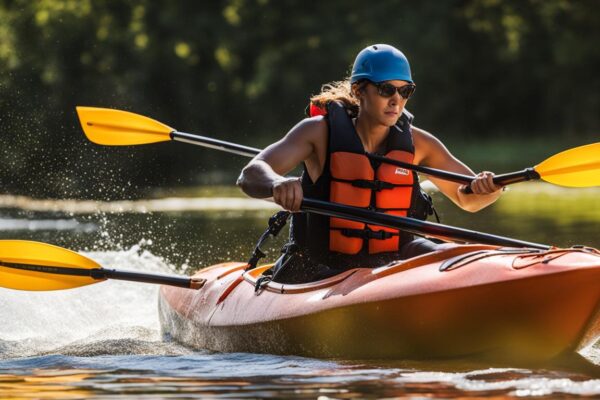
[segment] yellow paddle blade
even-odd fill
[[[114,109],[78,106],[76,108],[83,130],[89,140],[97,144],[106,145],[112,145],[116,146],[146,144],[167,141],[171,139],[169,135],[174,129],[155,120],[138,114]]]
[[[600,186],[600,142],[578,147],[561,152],[547,159],[533,168],[540,174],[541,179],[554,184],[570,187],[585,187]]]
[[[76,252],[48,244],[38,242],[17,240],[0,240],[0,287],[21,290],[40,291],[68,289],[95,283],[101,281],[88,276],[75,276],[70,274],[84,273],[88,270],[102,268],[96,262]]]

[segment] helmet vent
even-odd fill
[[[372,46],[374,50],[378,50],[377,46],[373,45],[375,46]]]

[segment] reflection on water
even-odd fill
[[[74,219],[50,219],[44,220],[8,218],[0,218],[0,231],[67,231],[69,230],[89,233],[99,228],[94,223],[81,223]]]
[[[0,397],[37,398],[105,398],[109,396],[160,398],[195,396],[218,398],[363,398],[415,396],[444,398],[455,397],[600,396],[600,348],[588,349],[586,368],[548,366],[544,368],[517,369],[506,366],[457,362],[396,362],[334,361],[252,354],[217,354],[194,351],[162,339],[157,322],[157,286],[115,281],[109,281],[77,289],[55,292],[22,292],[0,289]],[[246,260],[273,207],[268,203],[247,203],[243,200],[186,199],[153,202],[95,203],[95,209],[85,202],[39,202],[2,196],[0,213],[0,238],[39,240],[82,251],[105,267],[164,273],[187,272],[225,260]],[[593,189],[578,190],[550,189],[544,184],[521,184],[508,191],[496,205],[477,214],[463,213],[436,194],[437,208],[445,223],[526,240],[565,246],[581,243],[599,247],[600,191]],[[274,260],[287,233],[283,232],[267,257]],[[211,211],[201,213],[199,204],[211,205]]]
[[[190,198],[172,198],[126,201],[128,200],[110,202],[85,200],[42,200],[21,196],[0,195],[0,208],[12,208],[30,211],[47,211],[75,214],[118,213],[176,212],[204,211],[255,210],[268,210],[278,208],[272,203],[255,199],[234,197]]]
[[[0,363],[0,369],[6,372],[0,376],[0,389],[6,397],[39,398],[104,398],[108,396],[178,398],[194,395],[215,398],[302,398],[310,399],[349,398],[393,398],[407,396],[418,396],[424,398],[478,398],[488,396],[534,397],[547,396],[558,397],[595,396],[600,394],[600,380],[575,373],[507,368],[486,368],[467,371],[420,371],[408,366],[380,366],[374,363],[336,362],[294,357],[261,355],[241,353],[211,354],[194,353],[189,355],[170,357],[135,356],[76,357],[60,356],[38,357]],[[40,369],[40,365],[53,366]]]

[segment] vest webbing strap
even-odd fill
[[[398,187],[412,187],[412,184],[395,184],[388,182],[375,179],[374,180],[358,179],[351,180],[338,178],[332,176],[331,179],[333,181],[341,182],[350,184],[355,187],[377,191],[381,191],[385,189],[392,189]]]
[[[395,236],[399,236],[399,233],[382,230],[378,230],[376,231],[368,229],[362,229],[340,228],[330,228],[333,230],[339,230],[344,236],[351,237],[366,239],[373,239],[384,240],[389,239]]]
[[[280,211],[270,217],[266,231],[261,235],[247,264],[246,271],[256,268],[259,260],[265,257],[265,253],[261,250],[261,246],[270,238],[277,236],[283,227],[285,226],[290,215],[290,212],[286,211]]]

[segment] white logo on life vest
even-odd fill
[[[398,175],[409,175],[409,171],[406,169],[398,167],[397,169],[396,167],[395,174]]]

